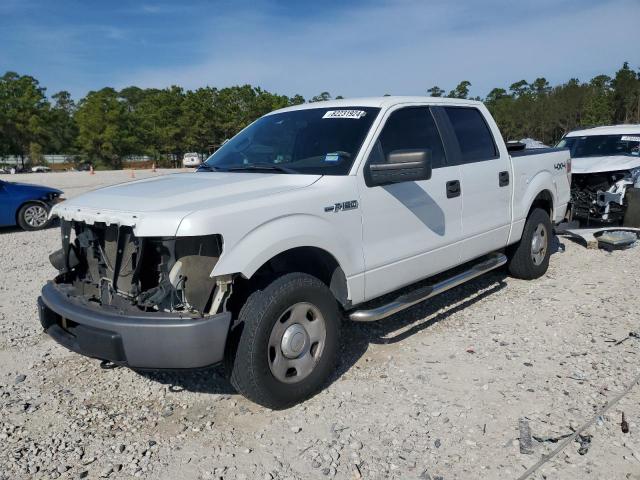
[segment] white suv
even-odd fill
[[[200,154],[192,152],[184,154],[182,162],[183,163],[183,167],[197,167],[202,163],[202,159],[200,155]]]

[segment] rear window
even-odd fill
[[[446,107],[445,111],[450,121],[459,144],[462,158],[462,163],[468,163],[497,158],[497,151],[493,137],[480,111],[476,108],[454,107]]]

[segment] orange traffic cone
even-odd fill
[[[93,165],[90,165],[90,167],[89,174],[91,175],[95,175],[94,169]]]
[[[135,178],[135,174],[133,169],[131,167],[130,172],[130,178]]]
[[[152,164],[152,172],[156,172],[156,168],[155,163],[154,161]]]

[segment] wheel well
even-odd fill
[[[544,190],[538,194],[534,200],[529,210],[527,217],[535,208],[540,208],[547,212],[553,221],[553,198],[551,194],[548,190]]]
[[[348,290],[346,277],[337,260],[328,252],[316,247],[298,247],[282,252],[263,264],[248,280],[238,276],[234,281],[233,293],[229,300],[228,308],[237,313],[250,293],[256,289],[262,289],[275,278],[291,272],[303,272],[314,276],[327,285],[339,303],[344,307],[349,307]]]

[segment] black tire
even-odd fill
[[[257,404],[273,409],[283,409],[307,399],[321,389],[333,371],[338,351],[341,316],[336,299],[326,285],[313,276],[302,273],[290,273],[276,279],[263,289],[254,291],[247,299],[240,311],[237,325],[232,331],[229,338],[225,358],[225,370],[232,384],[241,394]],[[320,313],[324,323],[326,335],[321,349],[314,360],[312,369],[306,376],[290,384],[278,379],[272,370],[274,347],[269,345],[277,322],[281,321],[296,305],[312,305]]]
[[[28,202],[23,205],[20,208],[17,215],[17,223],[23,230],[28,231],[42,230],[48,227],[51,221],[45,218],[42,224],[33,215],[34,211],[40,214],[44,214],[48,215],[50,209],[43,204],[38,202]]]
[[[550,255],[552,235],[552,224],[548,213],[544,209],[536,208],[531,212],[526,221],[521,239],[518,243],[509,248],[507,252],[509,258],[508,265],[508,270],[513,277],[529,280],[538,278],[545,274],[548,268]],[[535,254],[533,242],[534,237],[540,228],[544,233],[544,255]]]

